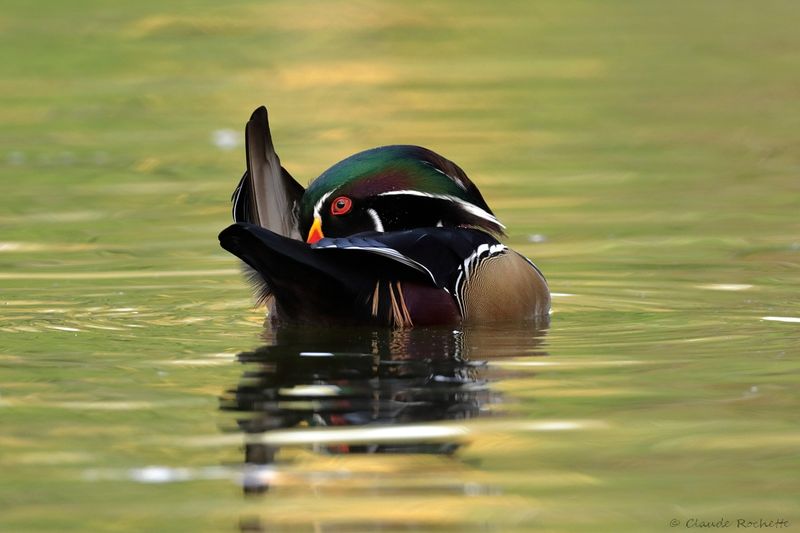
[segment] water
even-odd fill
[[[565,2],[509,3],[501,9],[450,3],[254,3],[171,5],[149,2],[132,5],[11,3],[2,17],[0,133],[0,531],[681,531],[719,520],[781,520],[798,529],[800,281],[797,8],[793,2],[701,2],[681,7],[654,2]],[[256,308],[233,260],[217,247],[216,234],[230,220],[227,200],[243,167],[241,129],[252,108],[269,104],[275,142],[284,164],[303,183],[348,154],[385,143],[426,144],[463,166],[509,230],[507,244],[533,258],[549,278],[554,295],[552,322],[523,328],[382,330],[271,329]]]

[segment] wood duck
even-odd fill
[[[401,327],[441,324],[478,323],[547,319],[551,297],[543,274],[531,261],[497,241],[505,229],[484,200],[480,192],[459,166],[426,148],[406,145],[386,146],[360,152],[332,166],[304,189],[281,165],[271,139],[265,106],[255,110],[246,126],[247,169],[232,197],[234,223],[220,233],[220,245],[246,263],[259,300],[272,303],[271,317],[281,321],[321,324],[368,324]]]

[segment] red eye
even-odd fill
[[[334,215],[341,215],[345,214],[351,210],[352,206],[352,200],[345,196],[340,196],[333,201],[331,205],[331,213]]]

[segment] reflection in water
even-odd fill
[[[300,445],[322,455],[363,454],[452,454],[464,443],[452,426],[437,426],[435,422],[469,419],[484,415],[499,398],[490,390],[486,374],[486,360],[497,356],[542,354],[539,349],[545,329],[536,325],[522,327],[469,329],[427,328],[401,330],[352,328],[334,330],[284,326],[266,329],[265,335],[268,345],[238,355],[238,360],[247,367],[238,385],[223,396],[221,409],[236,412],[237,429],[246,433],[244,490],[245,494],[259,494],[268,490],[280,461],[275,461],[280,448],[288,444]],[[245,530],[260,530],[257,522],[248,521]]]

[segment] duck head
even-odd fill
[[[504,227],[493,214],[477,188],[457,165],[432,151],[418,146],[396,145],[376,148],[355,154],[332,166],[311,183],[299,201],[298,223],[300,234],[309,243],[314,243],[324,237],[344,237],[366,231],[386,232],[426,227],[470,227],[480,229],[495,235],[502,235]]]

